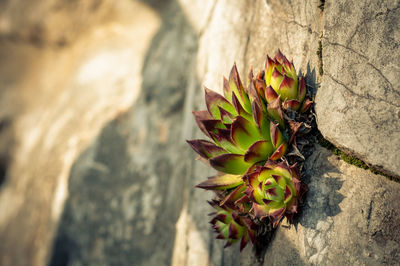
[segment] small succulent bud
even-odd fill
[[[311,100],[304,101],[306,94],[306,85],[303,75],[298,78],[293,63],[288,61],[279,49],[273,60],[267,56],[265,67],[265,97],[267,102],[271,103],[276,100],[279,95],[283,103],[283,109],[291,109],[295,111],[306,112],[311,105]]]

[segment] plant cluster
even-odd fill
[[[207,110],[193,112],[197,125],[210,140],[195,139],[187,142],[200,156],[202,160],[219,172],[196,186],[200,188],[216,191],[216,198],[208,202],[215,210],[210,223],[217,234],[217,239],[226,239],[226,247],[239,242],[241,251],[249,242],[256,243],[258,229],[262,223],[271,223],[273,228],[277,227],[285,216],[290,222],[298,211],[299,202],[307,187],[302,181],[297,159],[288,158],[292,155],[302,157],[297,147],[296,138],[304,130],[305,124],[296,118],[308,112],[313,102],[306,96],[306,84],[303,76],[298,77],[293,64],[278,50],[274,58],[267,57],[264,70],[255,75],[250,69],[247,85],[243,85],[235,64],[232,69],[228,80],[224,76],[223,89],[224,96],[205,88],[205,98]]]

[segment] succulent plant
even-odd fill
[[[292,220],[294,214],[297,213],[298,205],[298,200],[306,190],[301,183],[296,165],[289,166],[286,162],[276,163],[278,162],[268,161],[263,167],[257,167],[257,170],[246,175],[245,177],[248,187],[243,193],[253,202],[251,211],[255,217],[262,220],[263,219],[269,217],[275,228],[278,225],[282,218],[282,217],[286,217],[290,220]]]
[[[256,224],[249,218],[242,215],[237,211],[233,205],[225,203],[221,206],[219,201],[213,200],[208,203],[217,211],[210,213],[213,217],[210,222],[214,230],[217,234],[217,239],[223,239],[227,240],[225,247],[231,246],[233,244],[240,241],[240,252],[248,244],[249,240],[253,243],[255,242],[256,232]]]
[[[268,103],[273,103],[279,96],[283,103],[284,110],[289,108],[295,111],[306,112],[312,104],[312,100],[305,99],[306,93],[306,86],[304,77],[300,76],[298,79],[294,66],[292,62],[289,62],[287,58],[278,50],[273,60],[268,55],[266,60],[264,77],[265,85],[265,98]]]
[[[240,179],[231,175],[243,175],[253,164],[265,161],[269,159],[276,160],[282,157],[287,150],[287,138],[279,128],[278,123],[274,123],[272,118],[268,116],[264,102],[260,99],[255,91],[254,86],[250,86],[245,90],[239,77],[236,66],[234,65],[231,72],[229,80],[224,79],[224,89],[225,99],[222,95],[205,88],[205,97],[207,110],[193,112],[196,121],[199,127],[212,141],[202,140],[200,139],[188,141],[192,148],[215,169],[226,174],[215,178],[218,184],[222,179],[227,180]],[[275,113],[279,113],[279,105]],[[280,120],[284,119],[280,110],[281,115]]]
[[[186,142],[199,154],[201,159],[219,172],[198,185],[196,187],[214,191],[218,197],[208,203],[217,211],[212,213],[213,217],[211,223],[219,238],[227,240],[226,247],[240,241],[241,251],[250,240],[254,244],[257,237],[258,226],[266,225],[270,228],[278,226],[284,216],[291,221],[298,208],[298,202],[305,190],[305,186],[301,182],[296,164],[289,166],[286,159],[301,154],[292,151],[298,151],[295,144],[290,154],[284,157],[291,144],[296,142],[295,136],[306,120],[300,120],[313,115],[296,115],[305,112],[310,108],[312,101],[306,98],[306,85],[303,77],[298,78],[293,66],[279,50],[274,58],[267,57],[265,68],[255,78],[251,69],[246,87],[242,84],[235,63],[230,73],[229,80],[224,77],[223,90],[224,96],[205,88],[205,97],[207,110],[193,112],[197,124],[201,130],[210,140],[195,139]]]

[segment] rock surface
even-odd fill
[[[343,162],[323,148],[318,146],[306,163],[307,173],[307,182],[309,187],[302,213],[296,225],[288,229],[281,226],[265,255],[265,265],[396,265],[400,260],[400,199],[400,184]]]
[[[0,174],[5,173],[0,192],[0,265],[9,265],[65,265],[357,265],[394,264],[400,260],[399,211],[400,184],[340,161],[328,151],[319,146],[306,163],[309,188],[303,211],[295,228],[279,228],[262,261],[257,261],[250,246],[240,254],[237,246],[225,250],[210,229],[207,214],[212,210],[206,203],[213,195],[193,187],[215,172],[199,162],[194,161],[195,155],[183,140],[202,137],[190,112],[204,108],[202,84],[221,93],[223,75],[227,76],[235,60],[244,81],[251,66],[257,71],[261,69],[267,53],[273,55],[278,47],[293,61],[297,69],[307,75],[307,85],[316,95],[318,126],[329,140],[390,173],[398,173],[399,159],[394,151],[399,147],[398,120],[394,115],[398,111],[399,29],[398,2],[362,6],[348,3],[312,0],[281,1],[177,0],[116,1],[88,1],[65,3],[50,1],[25,5],[20,1],[2,1],[6,8],[0,8],[0,83],[2,87],[0,102]],[[375,89],[366,92],[365,88],[371,84]],[[51,251],[54,234],[57,238]]]
[[[333,1],[327,1],[325,4],[324,17],[323,57],[322,55],[324,73],[320,88],[316,96],[316,110],[319,128],[323,135],[336,145],[356,155],[363,160],[394,176],[400,177],[400,1],[369,1],[365,2]]]

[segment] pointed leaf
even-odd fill
[[[219,171],[230,174],[243,174],[247,171],[246,170],[252,165],[244,161],[244,157],[243,155],[235,154],[223,154],[210,159],[210,163],[212,167]]]
[[[270,212],[270,216],[269,216],[274,228],[278,226],[285,212],[286,208],[283,206],[280,208],[272,209],[271,207]]]
[[[234,106],[236,110],[238,115],[245,118],[246,119],[250,121],[252,120],[252,118],[251,114],[245,111],[237,98],[235,94],[232,95],[232,100],[233,106]]]
[[[228,216],[227,215],[223,213],[220,213],[216,215],[210,222],[212,224],[216,224],[217,221],[220,221],[225,224],[229,222],[228,220]]]
[[[244,160],[250,163],[254,163],[267,160],[269,157],[274,151],[274,147],[273,147],[271,142],[270,141],[260,140],[251,145],[245,154]]]
[[[297,99],[300,103],[304,101],[306,94],[306,87],[305,80],[303,76],[302,76],[299,78],[298,93]]]
[[[231,71],[229,79],[229,84],[232,91],[236,96],[242,106],[246,112],[250,113],[251,111],[251,106],[250,101],[245,91],[239,76],[236,64],[234,64]]]
[[[301,113],[305,113],[311,106],[313,102],[309,99],[306,99],[303,103],[303,104],[300,110]]]
[[[217,107],[219,108],[220,116],[221,114],[221,119],[224,124],[231,124],[234,117],[234,116],[222,108],[221,107]]]
[[[223,80],[223,92],[226,99],[231,103],[232,103],[232,91],[229,85],[229,81],[228,80],[224,75]]]
[[[269,86],[265,88],[265,96],[267,103],[271,103],[277,99],[278,98],[278,94],[275,91],[271,86]]]
[[[300,179],[299,170],[298,171],[297,163],[294,164],[289,167],[292,174],[293,178]]]
[[[251,103],[256,102],[261,108],[262,104],[262,101],[258,94],[258,92],[256,90],[255,85],[253,81],[251,81],[248,88],[248,94],[251,101]]]
[[[219,94],[205,87],[205,97],[207,108],[210,114],[216,119],[221,119],[221,117],[220,112],[218,107],[222,108],[228,112],[234,115],[237,115],[235,108],[222,96]]]
[[[298,100],[285,100],[283,104],[283,108],[287,110],[288,109],[290,109],[296,111],[300,108],[301,104]]]
[[[271,82],[271,86],[278,94],[278,95],[280,94],[279,89],[281,83],[284,77],[279,71],[275,68],[273,72],[272,71]]]
[[[229,238],[234,239],[239,239],[240,233],[239,229],[234,223],[230,223],[229,228]]]
[[[240,147],[245,150],[246,150],[255,142],[259,140],[262,140],[262,137],[259,131],[255,125],[247,120],[239,116],[237,117],[236,117],[231,127],[231,137],[234,142]]]
[[[265,112],[254,102],[253,101],[252,108],[253,120],[256,125],[258,128],[263,139],[268,140],[269,142],[270,138],[269,125],[269,121],[265,114]]]
[[[302,124],[302,123],[294,121],[289,121],[290,133],[290,138],[289,143],[293,143],[292,142],[294,139],[296,135]]]
[[[287,150],[287,144],[288,143],[284,142],[274,151],[274,153],[268,158],[272,160],[277,160],[279,159],[286,154]]]
[[[242,220],[238,213],[235,211],[233,211],[231,215],[232,215],[233,221],[237,223],[237,224],[241,226],[245,226],[245,225]]]
[[[284,196],[284,202],[287,203],[291,200],[294,195],[290,187],[288,186],[285,187]]]
[[[229,152],[239,154],[244,154],[245,150],[240,148],[232,139],[231,136],[231,131],[226,129],[217,129],[217,133],[211,132],[210,133],[211,136],[217,144]]]
[[[243,234],[243,235],[240,242],[240,252],[244,249],[249,241],[249,235],[247,234]]]
[[[276,61],[284,67],[285,73],[286,73],[294,79],[297,79],[297,76],[294,68],[293,63],[289,62],[289,60],[283,55],[279,49],[274,58],[275,62]]]
[[[254,213],[255,217],[261,220],[265,219],[269,214],[269,209],[267,205],[262,204],[253,203],[252,210]]]
[[[218,155],[228,153],[222,148],[217,146],[213,143],[209,141],[197,139],[198,140],[187,140],[187,142],[192,148],[195,151],[201,156],[204,158],[208,159],[214,157]]]
[[[278,148],[285,140],[284,136],[283,135],[279,129],[277,124],[270,122],[270,133],[272,145],[276,148]]]
[[[214,118],[209,114],[209,112],[205,110],[200,110],[202,111],[193,111],[192,113],[194,116],[196,122],[201,131],[208,136],[209,136],[208,130],[207,130],[202,122],[204,120],[209,120]]]
[[[275,65],[275,61],[273,60],[268,56],[267,57],[265,65],[265,73],[264,75],[266,83],[266,87],[270,86],[271,84],[271,80],[272,74],[274,70]]]
[[[244,196],[243,192],[246,188],[247,187],[243,184],[241,184],[230,193],[221,201],[221,205],[225,205],[227,203],[234,203],[238,200]],[[242,180],[243,182],[243,179]]]
[[[207,131],[207,135],[211,136],[211,133],[218,133],[218,130],[222,129],[226,129],[226,126],[219,120],[202,120],[198,122],[201,124],[203,128]]]
[[[270,117],[276,121],[283,129],[285,126],[283,118],[283,112],[281,107],[281,103],[280,96],[278,96],[278,98],[267,106],[267,110]]]
[[[261,99],[265,101],[266,100],[265,95],[266,86],[264,80],[262,79],[256,79],[255,83],[255,87],[258,94],[260,98]]]
[[[286,75],[285,74],[279,86],[279,90],[277,91],[283,101],[290,99],[296,99],[297,97],[297,86],[294,85],[296,85],[295,80],[294,80]]]
[[[240,175],[236,175],[226,174],[225,175],[215,176],[211,177],[205,181],[197,185],[196,186],[196,187],[208,190],[224,190],[234,188],[238,186],[243,183],[243,181]]]
[[[279,62],[279,64],[284,65],[286,67],[290,67],[290,63],[286,57],[281,53],[280,49],[279,48],[274,58],[275,61]]]

